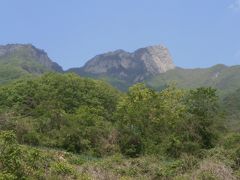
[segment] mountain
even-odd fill
[[[70,72],[74,72],[80,75],[104,80],[121,90],[127,90],[128,87],[138,82],[143,82],[149,86],[157,90],[161,90],[169,84],[174,83],[178,86],[184,88],[194,88],[204,86],[211,86],[218,89],[220,93],[224,95],[233,92],[240,87],[240,66],[234,66],[230,67],[219,64],[209,68],[186,69],[175,66],[167,48],[161,45],[157,45],[139,49],[131,53],[122,50],[118,50],[98,55],[91,59],[81,68],[73,68],[67,71]]]
[[[185,68],[176,67],[167,48],[161,45],[156,45],[138,49],[132,53],[122,50],[118,50],[98,55],[88,61],[83,67],[70,69],[65,72],[74,72],[81,76],[89,77],[97,79],[101,79],[108,82],[119,89],[126,91],[128,87],[139,82],[143,82],[154,89],[159,90],[165,88],[168,84],[175,83],[178,87],[187,88],[194,88],[204,86],[211,86],[218,89],[220,94],[224,96],[232,93],[240,88],[240,66],[228,66],[219,64],[209,68],[183,69]],[[30,44],[8,44],[10,45],[0,46],[0,84],[5,83],[18,78],[27,76],[40,75],[46,72],[64,72],[60,66],[49,58],[46,52],[37,48]]]
[[[18,78],[30,75],[38,75],[43,73],[52,71],[55,72],[63,72],[62,67],[58,65],[58,64],[54,62],[48,57],[47,53],[42,50],[37,48],[30,44],[9,44],[7,45],[1,45],[0,48],[0,83],[5,83]]]
[[[117,83],[130,85],[139,82],[141,82],[148,77],[158,75],[167,72],[167,71],[176,68],[173,62],[170,54],[167,48],[161,45],[156,46],[151,46],[144,48],[139,49],[131,53],[123,50],[118,50],[98,55],[88,61],[83,67],[79,68],[73,68],[68,70],[68,72],[74,72],[80,75],[85,76],[95,77],[105,79],[113,83],[116,82]]]
[[[230,66],[219,64],[209,68],[184,69],[182,68],[176,68],[167,72],[163,74],[152,77],[148,79],[145,79],[145,83],[149,86],[155,89],[159,90],[163,88],[168,84],[172,83],[176,83],[178,87],[188,88],[205,87],[210,86],[215,88],[218,89],[221,95],[225,95],[233,92],[239,88],[240,88],[240,67],[239,65],[228,67]]]

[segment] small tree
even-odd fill
[[[21,178],[24,174],[23,170],[21,166],[21,151],[19,145],[17,144],[16,137],[13,132],[9,131],[3,131],[1,132],[0,133],[0,169],[2,172],[9,173],[16,176],[17,177]]]

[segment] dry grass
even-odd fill
[[[194,180],[198,180],[200,178],[201,174],[205,173],[209,173],[210,174],[217,179],[222,180],[235,180],[237,179],[233,176],[233,172],[231,168],[227,166],[220,162],[215,162],[211,160],[205,160],[201,162],[199,166],[199,169],[194,172],[192,176],[192,179]]]

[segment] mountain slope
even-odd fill
[[[177,68],[173,70],[171,70],[163,74],[149,78],[149,79],[145,80],[145,83],[149,86],[154,88],[155,89],[161,89],[165,86],[170,83],[176,83],[178,87],[189,88],[194,88],[204,86],[209,86],[219,89],[222,95],[223,95],[234,92],[236,90],[240,87],[240,66],[234,66],[230,67],[223,65],[219,64],[209,68],[187,69]]]
[[[0,46],[0,83],[5,83],[18,78],[30,75],[37,75],[42,74],[42,73],[51,71],[56,72],[63,72],[62,67],[61,67],[56,63],[51,60],[44,51],[36,48],[32,45],[28,44],[10,44],[8,45]]]
[[[73,68],[67,71],[70,72],[74,72],[80,75],[103,80],[108,82],[119,89],[126,91],[128,87],[138,82],[144,82],[150,87],[159,90],[163,89],[167,85],[171,83],[176,83],[178,87],[189,88],[194,88],[204,86],[211,86],[220,90],[220,94],[225,95],[233,92],[240,87],[240,66],[235,66],[229,67],[221,64],[208,68],[185,69],[183,68],[175,67],[168,49],[163,46],[159,45],[139,49],[132,53],[127,52],[123,50],[119,50],[95,56],[95,57],[91,59],[81,68]]]
[[[194,88],[204,86],[211,86],[220,90],[221,95],[226,95],[235,91],[240,87],[240,66],[234,66],[230,67],[223,65],[218,65],[208,68],[185,69],[177,67],[175,67],[168,49],[163,46],[159,45],[139,49],[131,53],[121,50],[110,52],[96,56],[88,61],[82,68],[72,68],[66,72],[74,72],[81,76],[89,77],[97,79],[101,79],[108,82],[119,89],[125,91],[134,84],[140,82],[144,82],[150,87],[159,90],[163,89],[167,85],[171,83],[176,83],[178,87],[189,88]],[[52,61],[43,50],[38,49],[29,44],[25,45],[21,44],[10,44],[12,45],[0,46],[0,84],[22,77],[35,75],[39,75],[46,72],[64,72],[60,66]]]
[[[156,46],[152,46],[144,48],[139,49],[131,53],[127,52],[123,50],[116,50],[116,51],[98,55],[91,59],[81,68],[73,68],[67,71],[74,72],[80,75],[85,76],[95,77],[99,78],[106,79],[112,83],[116,81],[124,84],[129,85],[134,83],[143,81],[145,79],[150,76],[154,76],[168,71],[168,70],[176,68],[172,61],[172,59],[168,50],[168,49],[161,45]]]

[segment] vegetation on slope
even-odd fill
[[[225,96],[230,93],[232,93],[237,90],[240,86],[240,66],[236,66],[228,67],[224,65],[216,65],[210,68],[186,69],[178,68],[169,71],[163,74],[150,78],[145,81],[147,85],[157,90],[161,90],[163,88],[168,84],[172,83],[176,83],[178,87],[185,88],[189,88],[208,87],[210,86],[219,90],[221,96]]]
[[[30,76],[44,74],[42,73],[53,71],[61,72],[62,70],[60,66],[50,60],[45,52],[34,47],[34,46],[30,45],[12,44],[13,45],[0,46],[0,52],[1,50],[0,59],[0,84],[6,83],[23,77],[28,77]]]
[[[173,159],[162,156],[151,155],[143,156],[136,158],[129,158],[125,157],[120,154],[117,154],[103,158],[98,158],[90,156],[74,154],[68,152],[57,150],[43,148],[39,148],[23,145],[19,145],[13,132],[9,131],[1,131],[0,134],[0,166],[1,164],[0,179],[8,180],[9,179],[79,179],[83,180],[98,179],[102,180],[111,179],[193,179],[237,179],[239,176],[239,149],[215,148],[207,151],[203,151],[200,156],[184,155],[177,159]]]
[[[240,89],[239,89],[234,92],[227,95],[223,100],[222,107],[225,111],[225,113],[227,117],[228,126],[232,131],[239,132],[240,128]]]
[[[60,74],[50,73],[43,76],[25,80],[20,80],[0,87],[0,179],[23,179],[31,177],[35,179],[172,179],[234,179],[239,178],[240,165],[239,144],[240,137],[239,133],[230,132],[225,128],[218,97],[215,89],[205,87],[189,90],[185,90],[170,86],[158,92],[148,88],[143,84],[137,84],[131,87],[127,93],[121,93],[104,82],[80,77],[74,74]]]

